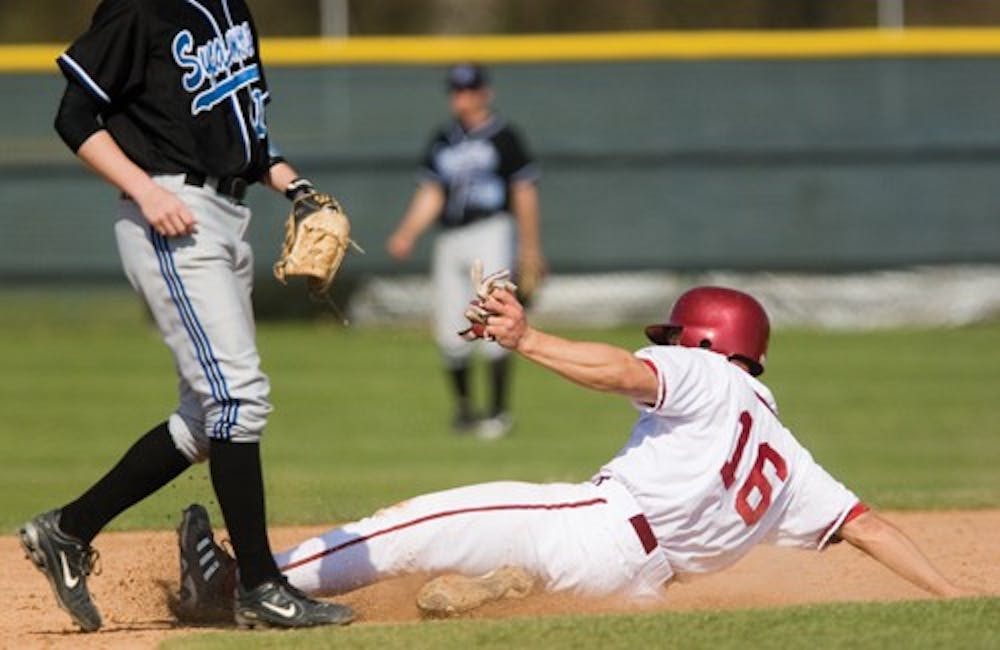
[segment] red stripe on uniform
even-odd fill
[[[553,510],[585,507],[608,503],[604,498],[595,498],[585,501],[549,504],[504,504],[458,509],[431,514],[384,529],[377,531],[365,536],[350,540],[312,555],[293,562],[279,569],[283,572],[299,567],[354,545],[365,542],[374,538],[436,519],[458,515],[483,512],[517,510]]]
[[[763,397],[758,393],[754,392],[757,398],[773,415],[777,416],[777,415],[769,402]]]
[[[657,398],[655,403],[644,402],[644,404],[653,408],[654,409],[659,409],[662,405],[662,401],[660,398],[660,387],[659,374],[657,369],[653,362],[648,359],[640,357],[639,359],[654,375],[657,379]]]
[[[870,508],[862,502],[858,502],[850,509],[844,519],[841,523],[840,528],[861,515],[870,511]],[[825,539],[837,522],[834,519],[824,530],[818,539],[820,542]]]
[[[651,371],[657,379],[657,399],[656,403],[650,405],[656,410],[661,409],[666,398],[664,382],[661,380],[659,372],[656,365],[650,360],[643,357],[639,357],[639,360],[645,364]]]
[[[870,511],[870,508],[866,504],[859,502],[851,509],[845,518],[842,525],[843,526],[860,516]]]

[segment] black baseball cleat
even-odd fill
[[[93,570],[99,555],[92,547],[63,532],[59,527],[60,509],[41,514],[23,525],[19,531],[19,538],[26,555],[49,580],[59,606],[69,613],[75,624],[86,632],[97,631],[102,625],[101,616],[94,605],[87,586],[87,578]]]
[[[180,590],[176,614],[180,620],[188,622],[201,622],[232,621],[236,575],[236,561],[220,546],[216,543],[206,509],[198,504],[193,504],[183,511],[181,522],[178,528],[178,540],[180,564]]]
[[[354,612],[347,606],[312,599],[282,579],[278,581],[268,581],[247,592],[239,586],[235,611],[235,618],[238,625],[243,628],[267,627],[288,628],[300,628],[327,625],[346,625],[354,619]]]

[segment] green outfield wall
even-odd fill
[[[356,236],[369,255],[349,260],[347,270],[358,274],[416,270],[426,266],[427,243],[406,266],[393,265],[381,244],[402,213],[414,187],[416,163],[432,126],[445,118],[444,61],[469,53],[492,64],[499,111],[522,128],[543,169],[541,188],[545,243],[553,270],[564,272],[615,269],[782,269],[836,271],[933,263],[1000,262],[1000,50],[996,33],[991,48],[963,50],[972,40],[953,37],[953,48],[819,50],[745,47],[734,55],[721,38],[715,52],[657,48],[615,56],[616,49],[601,41],[555,40],[563,49],[507,39],[505,49],[421,48],[393,50],[390,42],[366,58],[303,44],[273,50],[277,64],[268,73],[274,99],[268,117],[273,138],[304,173],[341,198],[354,218]],[[116,194],[88,172],[62,147],[51,126],[63,81],[42,64],[54,48],[0,57],[0,141],[0,281],[117,278],[120,274],[112,233]],[[251,235],[263,274],[279,248],[286,203],[258,188],[248,200],[257,212]],[[604,52],[604,61],[586,54]]]

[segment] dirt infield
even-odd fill
[[[15,537],[0,537],[0,574],[15,606],[0,610],[0,648],[67,648],[152,647],[169,636],[190,633],[194,628],[178,625],[166,606],[166,594],[177,589],[177,556],[174,535],[168,531],[103,534],[95,543],[102,555],[103,574],[91,578],[92,591],[105,620],[105,628],[89,636],[77,633],[66,615],[56,607],[45,578],[24,558]],[[655,607],[664,610],[724,609],[841,601],[914,599],[928,596],[842,543],[821,554],[765,547],[757,549],[737,565],[721,573],[670,585],[665,602]],[[889,513],[889,517],[917,539],[935,562],[959,583],[1000,595],[1000,547],[994,541],[1000,537],[1000,510],[911,513]],[[412,598],[424,579],[416,576],[387,582],[360,590],[340,599],[357,609],[361,622],[411,621],[420,618]],[[474,614],[478,617],[530,616],[589,612],[621,611],[628,608],[614,601],[585,601],[545,593],[523,601],[493,604]],[[314,527],[277,529],[271,532],[275,548],[282,548],[322,529]]]

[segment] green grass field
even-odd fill
[[[541,481],[586,479],[623,444],[635,414],[624,400],[583,391],[523,362],[517,366],[513,401],[518,425],[512,437],[489,444],[451,435],[444,378],[428,336],[421,330],[344,330],[326,322],[261,324],[258,337],[265,367],[272,379],[275,410],[263,445],[270,523],[323,523],[355,518],[383,505],[426,491],[501,478]],[[777,395],[783,418],[823,465],[876,507],[910,509],[1000,507],[1000,366],[1000,323],[958,329],[892,331],[861,334],[779,331],[773,337],[766,380]],[[0,496],[0,526],[11,533],[25,518],[72,498],[107,469],[136,437],[164,417],[174,405],[175,380],[170,356],[131,294],[117,292],[41,294],[0,291]],[[626,647],[697,647],[816,646],[855,646],[857,630],[866,630],[864,647],[1000,647],[998,599],[967,602],[832,606],[755,612],[641,615],[358,627],[347,630],[276,635],[209,634],[176,647],[452,647]],[[213,502],[203,465],[118,519],[113,528],[163,528],[175,526],[180,508],[192,501]],[[560,332],[635,348],[644,345],[640,328]]]
[[[513,621],[495,620],[446,621],[405,625],[379,625],[357,626],[335,631],[321,630],[290,634],[282,632],[228,634],[216,633],[187,637],[163,644],[167,649],[220,650],[251,647],[290,650],[321,648],[393,648],[408,649],[473,648],[509,650],[522,648],[628,650],[636,648],[738,650],[769,648],[812,650],[834,648],[866,648],[919,650],[1000,648],[1000,628],[995,624],[1000,614],[1000,599],[979,599],[962,602],[912,602],[892,604],[836,605],[728,612],[671,613],[538,618]]]

